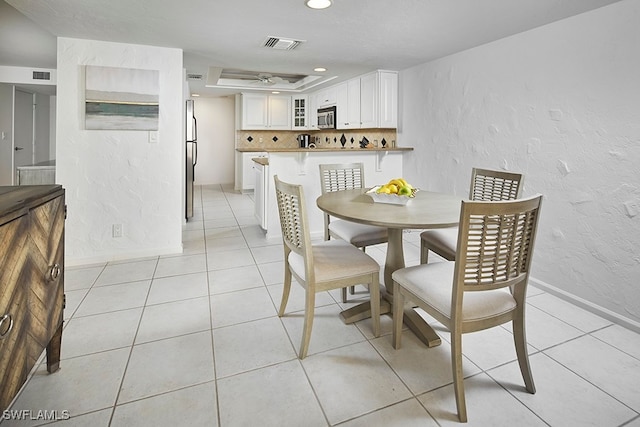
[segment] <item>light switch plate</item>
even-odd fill
[[[158,141],[158,132],[156,131],[150,131],[149,134],[149,143],[157,143]]]

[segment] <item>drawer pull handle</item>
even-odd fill
[[[12,330],[14,322],[12,317],[10,314],[6,314],[0,318],[0,339],[3,339]],[[2,332],[4,325],[3,327],[4,324],[8,319],[9,325],[5,332]]]
[[[54,265],[50,267],[48,280],[51,281],[56,281],[59,277],[61,272],[60,265],[56,262]]]

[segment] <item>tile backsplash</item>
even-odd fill
[[[307,133],[316,138],[316,144],[317,148],[340,148],[342,135],[344,135],[346,140],[345,147],[351,147],[353,142],[353,147],[359,147],[360,142],[366,137],[371,144],[378,142],[378,146],[382,148],[382,139],[386,141],[388,148],[396,138],[396,129],[385,129],[374,128],[370,129],[330,130],[304,131],[270,131],[266,130],[236,131],[236,148],[254,148],[258,149],[269,148],[298,148],[297,135]]]

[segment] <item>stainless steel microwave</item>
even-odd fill
[[[318,109],[317,114],[317,125],[319,129],[336,129],[336,106],[327,107]]]

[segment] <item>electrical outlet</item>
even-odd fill
[[[113,238],[117,238],[122,237],[123,233],[122,224],[113,224],[112,227],[112,236]]]

